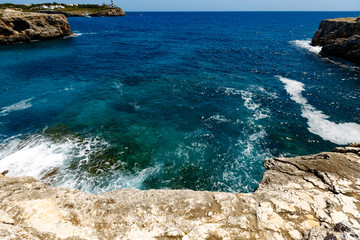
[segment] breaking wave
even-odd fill
[[[121,188],[141,188],[143,181],[158,168],[150,168],[142,169],[136,172],[128,172],[120,171],[116,166],[120,166],[125,163],[119,162],[107,168],[107,160],[93,160],[92,157],[99,153],[101,154],[110,147],[109,143],[98,137],[81,138],[76,136],[65,136],[59,140],[45,134],[36,134],[24,137],[20,135],[9,138],[0,143],[0,172],[8,171],[7,175],[16,177],[25,176],[32,176],[50,185],[60,187],[75,188],[83,191],[97,194]]]
[[[14,111],[18,111],[26,109],[31,107],[32,106],[31,101],[34,98],[29,98],[16,103],[9,106],[8,106],[1,108],[0,115],[1,116],[5,116]]]
[[[329,116],[328,116],[321,111],[315,108],[306,101],[308,100],[301,95],[304,90],[304,84],[298,81],[293,80],[279,76],[280,81],[285,84],[285,88],[291,99],[297,103],[301,105],[301,109],[302,113],[301,116],[307,119],[308,129],[311,133],[315,134],[321,137],[325,140],[327,140],[337,144],[345,145],[351,142],[356,142],[360,141],[360,125],[352,122],[348,123],[336,123],[328,120]]]
[[[313,46],[311,45],[311,41],[309,40],[297,40],[290,42],[292,43],[298,47],[305,49],[313,53],[318,54],[321,52],[322,48],[323,47],[317,46]]]

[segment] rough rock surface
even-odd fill
[[[198,240],[205,239],[264,239],[268,240],[295,239],[359,239],[360,219],[360,144],[355,144],[345,148],[337,148],[330,152],[307,156],[290,158],[274,158],[266,160],[264,165],[267,170],[257,190],[253,193],[198,192],[189,190],[152,190],[144,191],[132,189],[122,189],[95,196],[76,190],[49,187],[34,178],[26,177],[17,178],[0,176],[0,239],[171,239]]]
[[[335,19],[323,20],[320,24],[319,30],[314,34],[312,41],[312,45],[317,46],[323,46],[322,51],[323,54],[331,56],[340,57],[344,59],[355,63],[360,65],[360,17],[356,18],[341,18]]]
[[[0,45],[16,43],[17,42],[27,42],[37,40],[46,40],[60,38],[66,36],[73,35],[65,16],[52,14],[51,15],[38,13],[26,13],[14,11],[5,11],[0,19]]]

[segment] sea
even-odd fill
[[[317,153],[360,140],[360,73],[357,67],[339,60],[319,56],[321,48],[309,45],[322,19],[360,16],[359,12],[129,12],[126,17],[80,18],[67,18],[75,35],[64,39],[0,47],[0,172],[8,170],[7,176],[32,176],[51,186],[73,188],[97,194],[121,188],[154,189],[187,189],[232,192],[251,192],[255,190],[265,171],[263,164],[265,159],[275,157],[287,157]]]

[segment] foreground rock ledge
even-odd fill
[[[360,146],[356,144],[345,148],[337,148],[332,152],[293,158],[275,158],[266,160],[264,165],[267,170],[257,190],[253,193],[239,194],[216,192],[199,192],[187,190],[153,190],[143,191],[132,189],[122,189],[100,195],[87,194],[77,190],[48,187],[36,179],[29,177],[0,177],[0,239],[164,239],[277,239],[337,239],[329,237],[344,236],[338,239],[358,239],[356,232],[360,227],[359,196],[360,181],[359,177],[360,165]]]
[[[348,61],[350,61],[360,65],[360,17],[356,18],[342,18],[323,20],[320,24],[318,31],[314,35],[312,41],[312,45],[317,46],[322,46],[322,53],[326,55],[331,56],[340,57]]]
[[[20,42],[28,42],[38,40],[47,40],[61,38],[67,36],[69,36],[73,34],[70,28],[67,20],[64,15],[54,14],[28,13],[14,11],[8,10],[10,11],[5,11],[0,19],[0,45],[10,44]]]

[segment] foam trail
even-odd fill
[[[323,47],[317,46],[313,46],[311,45],[311,41],[309,40],[297,40],[290,42],[296,45],[296,46],[307,50],[313,53],[318,54],[321,52],[322,48]]]
[[[306,99],[302,95],[302,91],[304,91],[304,84],[300,82],[279,76],[280,81],[285,84],[285,90],[290,94],[290,98],[302,106],[302,112],[301,116],[307,119],[309,128],[307,129],[311,132],[321,137],[325,140],[328,140],[336,144],[345,145],[351,142],[360,142],[360,125],[356,123],[335,123],[328,120],[329,116],[318,110],[308,103]]]
[[[34,98],[28,98],[30,99],[26,99],[12,105],[5,107],[2,108],[0,112],[0,116],[5,116],[9,114],[10,112],[22,110],[29,108],[33,105],[31,103],[30,101]]]

